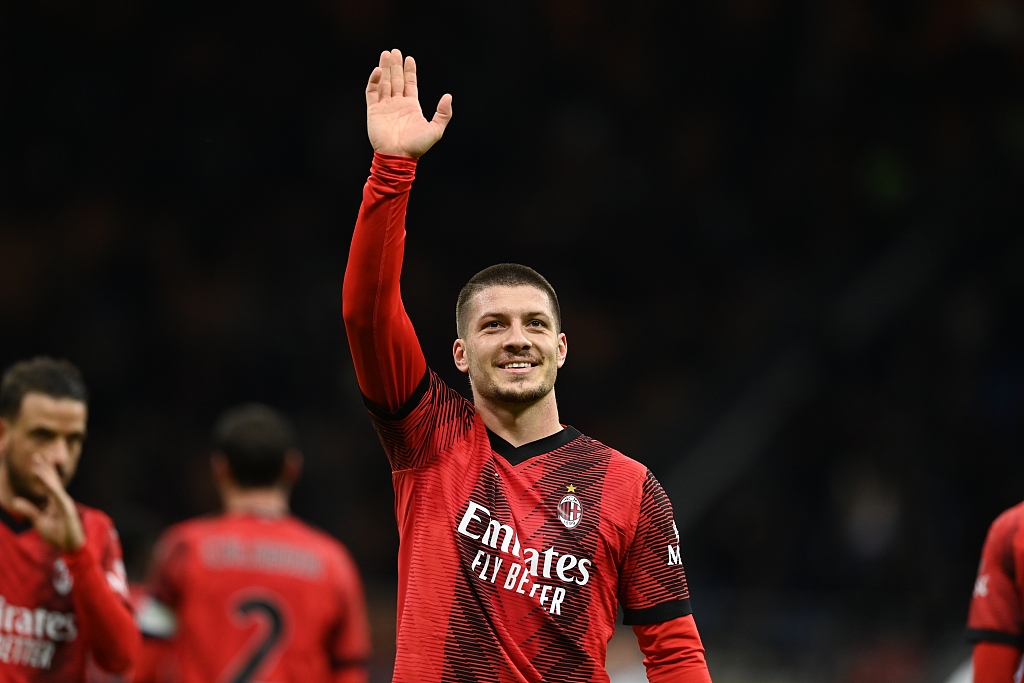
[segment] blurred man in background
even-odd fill
[[[78,466],[86,433],[88,392],[79,371],[69,361],[40,357],[11,366],[0,381],[0,681],[7,683],[35,682],[74,683],[85,680],[87,667],[94,664],[106,672],[121,674],[132,668],[138,655],[141,639],[130,610],[121,547],[113,524],[106,514],[75,502],[65,491]]]
[[[662,487],[645,466],[559,422],[553,384],[568,352],[557,297],[549,282],[526,266],[504,263],[482,270],[465,285],[456,304],[457,339],[452,350],[456,367],[469,376],[474,401],[468,401],[429,370],[401,297],[400,278],[404,252],[406,208],[419,157],[439,140],[452,114],[451,95],[443,95],[430,122],[419,106],[416,63],[394,50],[382,54],[366,88],[368,135],[375,152],[352,242],[343,291],[344,316],[358,381],[392,468],[400,535],[398,639],[394,681],[608,681],[604,662],[620,604],[638,639],[651,683],[711,683],[692,613],[671,505]],[[523,236],[508,234],[509,253],[522,253]]]
[[[147,641],[136,681],[193,683],[262,681],[275,683],[302,682],[366,683],[370,642],[362,586],[357,567],[341,543],[290,515],[288,497],[301,471],[301,458],[290,422],[267,406],[252,404],[230,410],[216,423],[211,463],[224,514],[185,521],[168,529],[158,541],[146,589],[150,597],[139,611],[139,620]]]
[[[991,525],[983,547],[968,618],[968,639],[974,643],[973,657],[974,683],[1010,683],[1021,679],[1016,675],[1021,667],[1024,648],[1024,522],[1024,503],[1020,503],[1001,514]]]

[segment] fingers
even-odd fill
[[[66,552],[77,551],[85,542],[85,533],[73,500],[68,494],[55,466],[37,453],[33,456],[31,469],[48,490],[48,500],[42,509],[26,500],[27,507],[23,506],[16,509],[32,521],[36,529],[44,539]]]
[[[416,67],[415,59],[411,56],[406,56],[404,66],[404,80],[405,84],[404,91],[404,97],[418,98],[418,93]]]
[[[378,99],[381,100],[389,98],[392,92],[392,86],[390,74],[390,69],[391,53],[388,51],[383,51],[380,56],[379,67],[382,71],[380,85],[378,91],[379,95]]]
[[[39,517],[43,514],[43,511],[30,501],[22,497],[14,497],[11,502],[13,509],[34,524]]]
[[[43,484],[49,494],[61,507],[66,509],[71,505],[70,498],[67,493],[62,481],[54,465],[48,462],[40,454],[34,454],[31,467],[33,472]]]
[[[404,95],[404,75],[403,60],[401,51],[397,49],[393,49],[390,54],[390,65],[391,95],[396,97]]]
[[[452,116],[452,96],[449,94],[444,94],[439,102],[436,111],[430,123],[440,126],[442,134]]]
[[[380,67],[375,67],[369,78],[366,90],[366,99],[367,107],[379,101],[379,92],[383,71]]]
[[[404,61],[400,50],[394,49],[390,51],[383,51],[380,56],[379,64],[370,75],[366,91],[367,106],[388,98],[405,96],[414,98],[418,96],[415,68],[415,61],[409,56]]]

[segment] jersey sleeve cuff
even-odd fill
[[[975,629],[969,628],[966,632],[967,640],[972,643],[985,642],[989,642],[1011,646],[1024,651],[1024,636],[1000,631],[983,629]]]
[[[623,625],[642,625],[659,623],[680,617],[692,614],[692,608],[689,599],[665,602],[645,609],[634,609],[624,608]]]
[[[405,192],[410,189],[415,176],[418,159],[403,156],[382,154],[375,151],[371,167],[371,180],[377,180],[377,184],[389,188],[396,193]]]
[[[431,373],[428,367],[420,382],[409,398],[396,411],[392,413],[379,406],[363,394],[363,401],[365,406],[373,415],[379,419],[389,421],[398,421],[404,418],[408,415],[419,405],[430,386],[430,381]]]

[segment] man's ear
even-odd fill
[[[565,333],[559,333],[557,353],[557,367],[561,368],[565,361],[567,354],[567,341]]]
[[[286,452],[281,477],[281,482],[286,488],[291,489],[297,482],[301,476],[304,460],[302,454],[297,450],[293,449]]]
[[[462,339],[456,339],[453,346],[453,356],[456,367],[463,373],[469,373],[469,363],[466,345]]]
[[[218,491],[233,483],[233,479],[228,461],[225,455],[221,451],[216,451],[211,454],[210,462],[214,481]]]

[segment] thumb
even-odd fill
[[[431,122],[439,125],[443,131],[452,117],[452,98],[451,94],[444,94],[440,100],[435,113],[432,118]]]
[[[14,497],[11,502],[13,508],[16,512],[25,517],[34,524],[41,515],[43,511],[27,499],[22,497]]]

